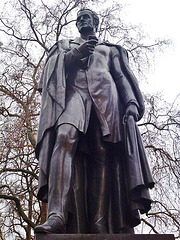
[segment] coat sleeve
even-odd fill
[[[138,102],[134,93],[131,85],[123,72],[120,60],[120,54],[117,48],[113,47],[111,49],[112,58],[111,73],[116,84],[118,91],[120,97],[125,107],[125,108],[130,104],[135,104],[139,109],[139,105]]]
[[[121,67],[123,71],[123,72],[131,86],[131,88],[132,88],[137,101],[139,105],[139,120],[141,119],[144,113],[145,109],[144,100],[141,90],[140,90],[138,82],[135,75],[134,74],[129,65],[129,61],[127,51],[122,47],[118,45],[115,47],[118,49],[119,53]]]
[[[67,71],[72,69],[73,66],[77,66],[79,63],[79,62],[83,57],[83,56],[77,48],[72,48],[74,49],[70,49],[66,52],[65,57],[65,63],[66,69]]]

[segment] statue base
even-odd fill
[[[170,234],[36,234],[35,236],[35,240],[175,240],[174,235]]]

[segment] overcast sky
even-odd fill
[[[153,92],[157,90],[162,91],[165,97],[169,101],[173,101],[177,94],[180,93],[180,76],[179,72],[180,66],[180,27],[180,13],[179,15],[180,7],[180,0],[145,0],[121,0],[121,4],[122,3],[126,4],[125,13],[131,23],[141,23],[145,31],[153,38],[162,38],[171,39],[173,43],[162,53],[156,57],[156,64],[147,77],[147,90]]]

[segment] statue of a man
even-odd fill
[[[81,36],[71,40],[67,39],[59,41],[50,49],[41,78],[39,89],[42,93],[42,102],[36,152],[40,167],[38,198],[48,203],[48,217],[45,223],[36,227],[34,232],[49,233],[133,233],[133,227],[140,223],[139,212],[144,213],[149,211],[151,202],[148,188],[153,187],[153,182],[137,127],[135,122],[142,117],[144,110],[143,99],[136,80],[128,65],[128,59],[126,50],[120,46],[101,41],[96,36],[99,20],[97,14],[89,9],[83,9],[78,12],[76,24]]]

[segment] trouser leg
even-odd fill
[[[102,137],[100,127],[98,126],[98,122],[93,122],[93,127],[91,122],[90,129],[90,135],[89,140],[90,154],[88,158],[87,166],[88,184],[88,212],[90,224],[90,233],[108,233],[108,217],[109,195],[109,169],[108,164],[109,166],[108,149],[108,144],[106,144],[102,141]]]
[[[73,160],[76,150],[78,141],[78,130],[73,126],[69,124],[65,124],[58,126],[57,131],[56,140],[51,160],[49,176],[48,195],[48,216],[55,215],[60,216],[62,220],[66,223],[67,219],[67,210],[69,197],[69,193],[71,188],[72,170]]]

